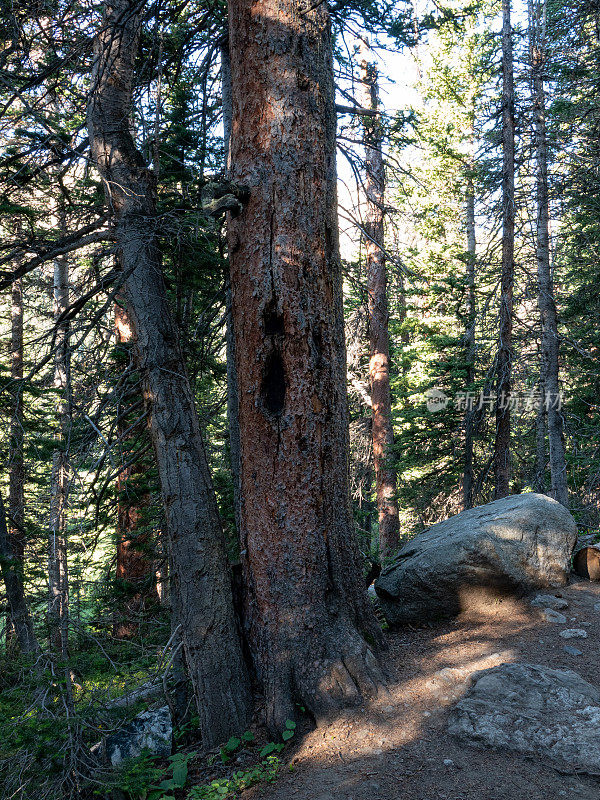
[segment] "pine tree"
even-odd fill
[[[241,450],[241,546],[246,585],[246,612],[252,652],[263,683],[269,728],[280,731],[300,701],[319,720],[376,689],[383,678],[376,660],[362,634],[369,635],[376,646],[381,640],[362,582],[348,494],[348,428],[341,281],[336,212],[335,127],[330,21],[324,4],[307,9],[295,0],[234,0],[230,5],[229,39],[233,92],[231,171],[233,183],[249,188],[248,204],[228,224]]]

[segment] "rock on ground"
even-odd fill
[[[535,607],[555,610],[559,611],[567,608],[569,604],[564,598],[557,597],[553,595],[545,594],[537,594],[530,602],[531,605]]]
[[[165,757],[171,755],[172,733],[172,724],[169,708],[165,706],[157,709],[142,712],[116,733],[106,738],[105,751],[106,757],[112,766],[117,766],[127,759],[138,757],[144,749],[148,749],[151,753]]]
[[[600,691],[571,670],[559,670],[537,665],[517,663],[503,665],[474,674],[472,687],[451,712],[448,728],[450,733],[476,746],[490,746],[546,759],[559,768],[568,771],[600,775]]]
[[[582,629],[567,629],[560,632],[558,635],[565,639],[582,638],[587,638],[588,635],[586,631]]]
[[[562,614],[549,608],[542,609],[542,616],[545,621],[554,623],[563,624],[567,623],[567,618]]]
[[[561,586],[567,583],[570,570],[570,559],[577,535],[576,523],[567,509],[549,497],[533,493],[507,497],[461,513],[417,535],[399,551],[390,565],[383,570],[375,585],[381,608],[389,624],[396,625],[457,615],[460,611],[487,603],[493,597],[511,592],[522,594],[537,589]]]

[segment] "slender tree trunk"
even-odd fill
[[[148,524],[148,508],[150,504],[150,497],[147,487],[148,458],[142,455],[135,463],[129,463],[138,444],[145,439],[146,431],[141,425],[132,429],[130,416],[127,412],[134,398],[124,385],[124,395],[118,407],[118,426],[121,456],[124,467],[117,477],[117,490],[118,500],[117,523],[116,577],[126,595],[116,614],[113,634],[118,638],[127,638],[136,635],[140,616],[147,606],[158,599],[154,577],[154,560],[148,551],[152,537]],[[129,354],[133,343],[133,332],[125,297],[120,296],[114,304],[116,343]]]
[[[543,360],[540,354],[540,361],[542,366],[539,383],[539,401],[536,411],[536,422],[535,426],[536,434],[536,454],[534,468],[534,479],[533,481],[534,491],[542,494],[546,492],[546,481],[545,477],[546,461],[546,424],[545,393],[544,389],[545,383],[543,375]]]
[[[512,36],[510,0],[502,0],[503,19],[502,40],[503,87],[502,137],[503,155],[502,188],[503,219],[502,264],[499,322],[499,342],[497,360],[497,388],[496,433],[494,454],[495,492],[496,499],[507,496],[510,491],[510,456],[511,422],[510,405],[512,362],[512,326],[513,304],[515,202],[514,185],[514,93]]]
[[[8,534],[11,551],[16,562],[15,569],[23,570],[24,548],[25,470],[23,449],[24,441],[23,396],[23,336],[24,320],[22,279],[18,278],[12,285],[11,298],[11,340],[10,345],[11,367],[11,379],[13,383],[13,402],[11,412],[9,451],[9,471]],[[7,644],[15,630],[9,613],[7,621]]]
[[[531,64],[533,76],[533,96],[537,171],[536,178],[537,210],[537,246],[536,250],[539,291],[538,300],[542,329],[542,354],[549,443],[551,483],[551,495],[568,509],[569,503],[562,416],[560,408],[559,359],[559,341],[557,316],[550,262],[549,209],[545,105],[544,72],[546,65],[545,31],[546,23],[546,0],[530,0]]]
[[[155,180],[136,148],[129,129],[134,71],[143,8],[131,0],[117,0],[104,6],[104,20],[95,45],[95,63],[88,112],[88,126],[93,159],[105,183],[108,202],[115,215],[117,244],[125,279],[125,292],[134,332],[136,365],[139,369],[159,471],[173,569],[172,589],[178,593],[185,660],[193,685],[204,745],[210,746],[245,728],[250,713],[250,693],[233,607],[231,580],[217,506],[191,388],[168,303],[156,235]]]
[[[467,267],[468,305],[466,339],[466,354],[467,372],[466,377],[467,389],[470,390],[475,378],[475,342],[476,304],[475,286],[476,278],[476,239],[474,178],[475,166],[474,155],[467,164],[466,207]],[[464,452],[463,498],[463,508],[468,509],[473,507],[473,444],[474,410],[466,405],[464,420],[465,439]],[[470,139],[471,148],[474,149],[474,132],[472,123]]]
[[[382,151],[382,128],[380,116],[364,116],[363,121],[363,142],[365,150],[365,190],[366,194],[365,239],[369,317],[370,353],[369,371],[372,408],[372,439],[378,513],[380,553],[382,557],[390,556],[399,546],[399,517],[396,490],[396,470],[390,463],[393,445],[393,429],[391,411],[387,281],[384,245],[385,174]],[[367,48],[363,48],[361,69],[364,94],[363,107],[376,112],[379,104],[377,68],[368,58]]]
[[[9,476],[9,515],[8,532],[15,556],[22,560],[23,554],[24,496],[25,472],[23,449],[24,440],[23,397],[22,387],[23,375],[23,335],[24,320],[22,279],[18,278],[12,285],[11,302],[11,378],[14,388],[14,402],[11,416],[9,458],[10,469]]]
[[[53,454],[50,494],[49,559],[48,563],[49,583],[49,602],[48,615],[51,647],[66,657],[68,646],[68,587],[67,516],[70,475],[69,453],[70,443],[70,375],[69,352],[69,322],[60,322],[57,326],[55,338],[54,373],[54,387],[57,394],[56,416],[57,430],[55,436],[56,444]],[[64,258],[57,258],[54,263],[53,289],[54,301],[54,316],[56,323],[69,306],[69,272],[68,261]]]
[[[264,686],[268,725],[279,731],[295,712],[295,702],[302,703],[318,720],[376,690],[383,676],[363,633],[377,646],[382,639],[364,588],[349,501],[346,366],[342,308],[342,287],[337,225],[334,96],[329,18],[325,4],[306,5],[295,0],[230,0],[229,11],[233,94],[232,179],[251,190],[248,205],[228,226],[241,444],[241,541],[250,642],[255,662]]]
[[[226,292],[226,353],[227,375],[227,411],[229,430],[230,455],[233,483],[233,495],[236,527],[239,536],[240,524],[240,435],[238,413],[238,386],[235,362],[235,347],[234,324],[231,295],[231,287],[228,285]],[[222,111],[223,117],[223,134],[226,178],[230,173],[230,148],[232,124],[232,98],[231,65],[229,50],[229,43],[228,39],[221,46]]]
[[[6,522],[6,518],[2,495],[0,493],[0,564],[12,623],[20,649],[25,654],[38,652],[39,648],[32,622],[26,602],[20,565],[13,552]]]

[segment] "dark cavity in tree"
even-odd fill
[[[279,350],[274,349],[267,357],[263,378],[261,392],[265,409],[271,414],[278,416],[283,412],[286,390],[285,372],[282,358]]]
[[[282,314],[279,314],[272,303],[265,309],[263,316],[264,324],[264,330],[266,335],[275,336],[277,335],[284,336],[284,319]]]

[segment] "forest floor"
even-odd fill
[[[355,711],[300,737],[289,767],[273,785],[255,787],[244,794],[245,800],[414,800],[559,800],[564,797],[580,800],[600,800],[600,782],[582,775],[562,775],[547,763],[496,750],[470,748],[447,734],[448,711],[465,690],[465,681],[472,672],[506,662],[519,661],[573,670],[590,682],[598,686],[600,658],[600,611],[594,610],[594,604],[600,602],[600,584],[577,580],[556,594],[568,600],[567,625],[545,622],[539,612],[527,603],[514,600],[498,601],[485,612],[471,613],[446,624],[388,633],[389,650],[383,657],[393,677],[387,694],[369,707]],[[564,642],[558,633],[566,627],[586,628],[589,638]],[[565,645],[575,645],[582,655],[571,655],[563,649]]]

